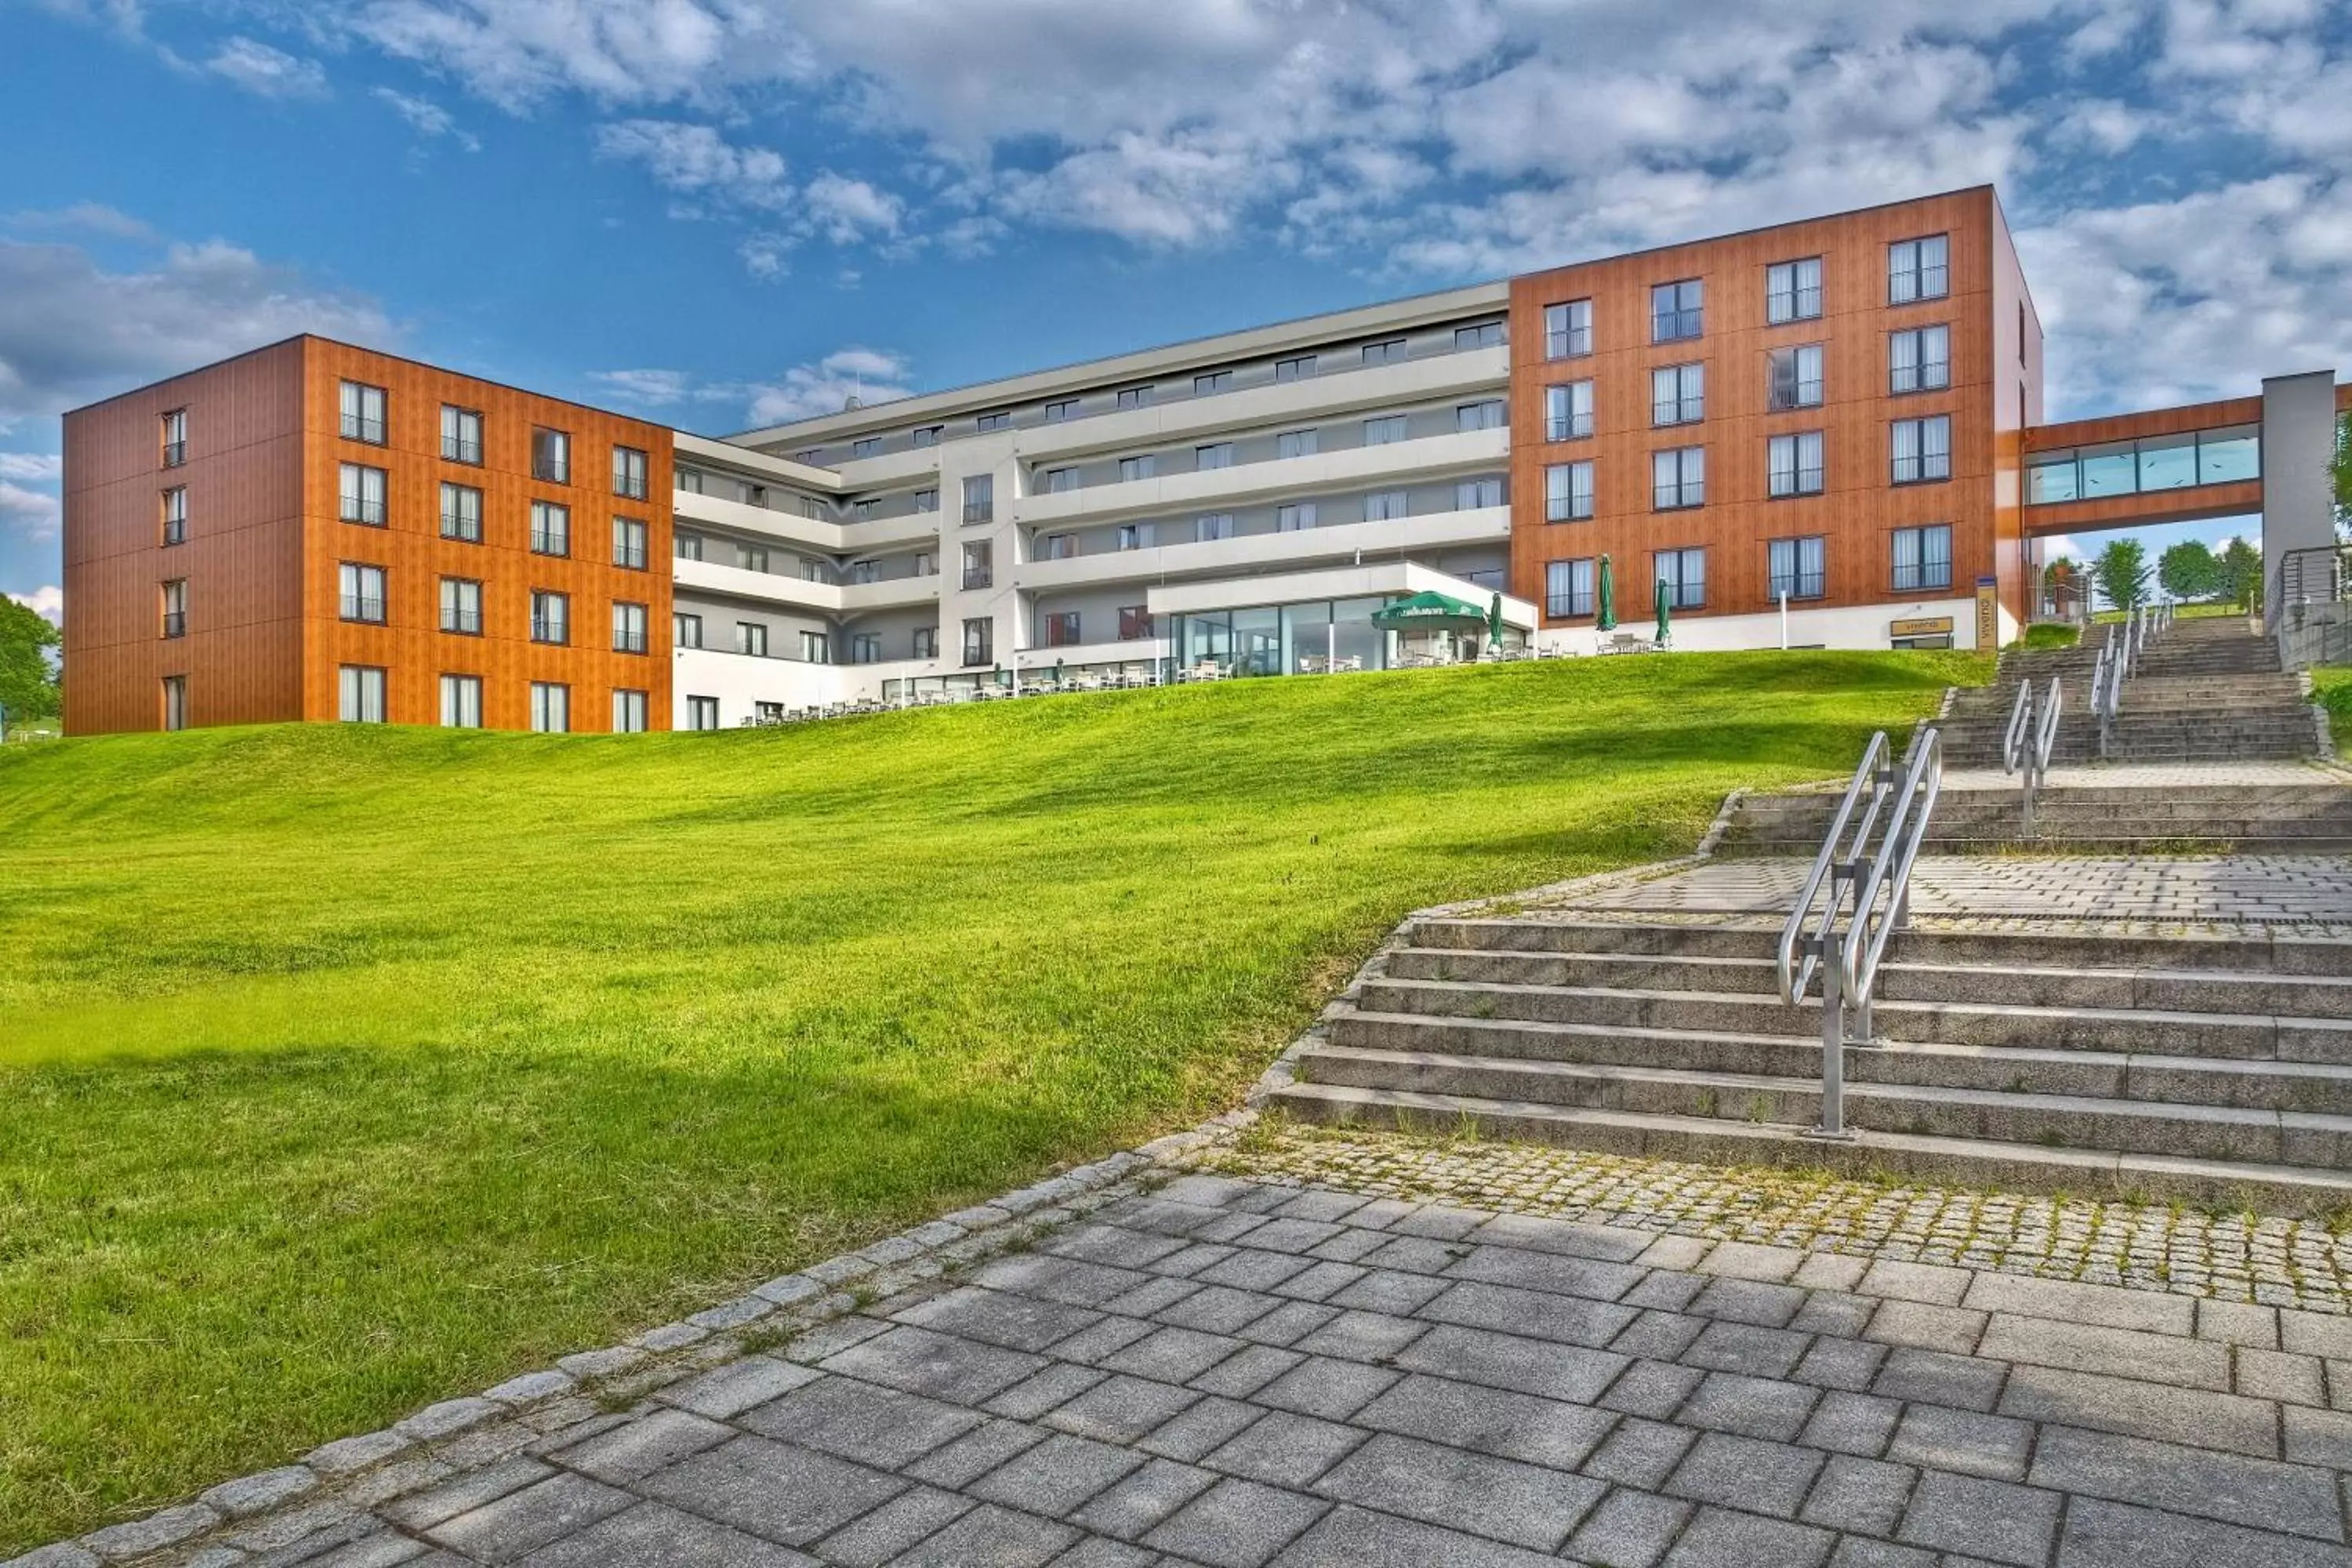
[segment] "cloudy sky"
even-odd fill
[[[2251,390],[2263,374],[2352,363],[2352,1],[1905,0],[0,0],[0,590],[55,602],[59,410],[302,329],[313,329],[714,432],[871,399],[1651,244],[1988,181],[2000,187],[2048,329],[2056,416]]]

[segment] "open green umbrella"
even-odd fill
[[[1384,629],[1402,631],[1431,630],[1477,631],[1485,626],[1487,616],[1474,604],[1433,591],[1424,591],[1389,604],[1370,617],[1372,624]]]
[[[1596,631],[1612,632],[1618,625],[1614,606],[1614,584],[1612,564],[1610,557],[1605,554],[1600,558],[1598,575]]]
[[[1493,595],[1486,617],[1486,635],[1490,657],[1498,657],[1501,651],[1504,635],[1502,595],[1497,592]]]
[[[1660,647],[1667,646],[1670,638],[1670,609],[1672,595],[1668,582],[1663,578],[1657,581],[1655,597],[1656,621],[1655,640]]]

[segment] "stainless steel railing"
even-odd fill
[[[2060,677],[2053,675],[2044,688],[2037,689],[2030,679],[2021,684],[2004,740],[2003,767],[2006,773],[2021,774],[2022,836],[2031,839],[2035,834],[2035,809],[2038,791],[2047,773],[2055,742],[2063,702],[2063,689]]]

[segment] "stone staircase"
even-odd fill
[[[1929,854],[1986,853],[2029,847],[2043,852],[2112,853],[2352,854],[2352,789],[2315,777],[2312,783],[2046,785],[2038,795],[2035,837],[2023,838],[2020,789],[2014,782],[1990,787],[1948,785],[1938,801],[1923,848]],[[1727,857],[1811,857],[1818,850],[1840,796],[1833,793],[1801,792],[1744,797],[1716,851]]]
[[[2282,672],[2275,645],[2240,616],[2179,620],[2145,647],[2135,673],[2124,687],[2109,757],[2114,762],[2234,762],[2305,758],[2319,754],[2318,729],[2300,676]],[[2040,686],[2057,675],[2063,695],[2061,722],[2052,761],[2061,766],[2100,761],[2089,686],[2105,626],[2093,626],[2074,649],[2013,650],[2001,656],[1994,682],[1958,693],[1948,713],[1940,721],[1948,769],[1999,768],[2007,723],[2021,680]]]
[[[1419,919],[1290,1058],[1291,1078],[1267,1098],[1300,1119],[1477,1131],[1636,1155],[1906,1173],[1965,1184],[2234,1203],[2300,1212],[2352,1204],[2352,939],[2238,931],[2212,936],[2125,934],[2095,930],[1916,930],[1898,938],[1880,973],[1876,1021],[1885,1044],[1846,1051],[1848,1144],[1803,1137],[1819,1114],[1820,1009],[1780,1002],[1772,959],[1779,921],[1692,922],[1552,912],[1541,917]]]

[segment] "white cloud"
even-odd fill
[[[710,126],[684,121],[635,119],[598,126],[595,145],[601,157],[642,164],[657,183],[671,191],[688,197],[751,209],[772,210],[782,207],[791,196],[785,159],[769,148],[731,144]]]
[[[428,138],[448,137],[468,152],[479,153],[479,139],[458,126],[446,109],[431,100],[408,95],[388,87],[380,86],[372,89],[372,95],[391,107],[422,136]]]
[[[45,584],[26,593],[11,593],[7,596],[33,610],[57,626],[62,624],[64,596],[62,588],[55,584]]]
[[[840,411],[852,395],[869,405],[911,396],[907,359],[897,353],[851,345],[833,352],[820,360],[793,366],[773,380],[756,382],[705,381],[682,369],[649,368],[593,373],[588,379],[617,400],[653,409],[689,409],[696,405],[727,405],[743,410],[746,425],[761,426]]]
[[[57,538],[62,512],[57,485],[62,470],[59,456],[0,451],[0,532],[26,542],[47,542]]]
[[[810,182],[802,195],[807,213],[819,230],[835,244],[849,245],[867,237],[885,237],[898,234],[905,212],[901,199],[862,180],[848,178],[826,170]]]
[[[326,96],[329,90],[325,69],[315,60],[300,58],[250,37],[236,35],[223,41],[210,57],[191,64],[165,49],[163,57],[184,69],[216,77],[258,96],[294,99],[313,99]]]
[[[82,202],[50,210],[23,210],[6,215],[0,225],[23,232],[64,230],[84,232],[108,238],[144,242],[153,238],[153,231],[148,224],[107,205],[92,202]]]

